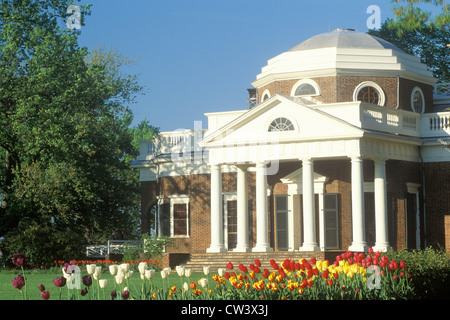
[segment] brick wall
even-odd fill
[[[448,178],[450,175],[450,162],[425,163],[425,178],[426,196],[425,200],[426,204],[426,231],[427,245],[435,245],[440,244],[441,246],[446,245],[447,251],[450,247],[447,245],[450,238],[450,229],[448,224],[450,213],[449,209],[450,205],[450,181]]]
[[[419,86],[422,90],[425,96],[425,103],[426,107],[425,112],[432,112],[433,108],[433,86],[406,79],[394,77],[370,77],[348,76],[324,77],[312,78],[320,86],[321,95],[314,98],[324,103],[348,102],[353,101],[353,94],[356,87],[361,83],[365,81],[372,81],[376,83],[383,89],[386,99],[385,106],[392,108],[398,108],[403,110],[412,111],[411,106],[411,94],[414,87]],[[272,96],[276,94],[287,95],[289,96],[293,87],[299,79],[294,80],[285,80],[275,81],[257,89],[259,98],[261,98],[264,91],[268,89]],[[397,94],[397,87],[401,88]]]

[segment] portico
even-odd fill
[[[390,247],[388,233],[386,175],[386,161],[390,159],[416,159],[415,145],[406,140],[402,143],[392,141],[376,142],[361,129],[336,122],[320,113],[280,96],[276,96],[240,117],[227,128],[221,129],[206,137],[201,143],[208,150],[211,170],[211,244],[206,252],[223,252],[227,251],[244,252],[270,252],[274,250],[269,240],[268,216],[268,176],[277,175],[280,162],[298,163],[299,170],[286,177],[280,177],[278,180],[289,185],[289,201],[287,234],[290,251],[314,252],[326,250],[325,240],[327,236],[324,213],[324,197],[327,178],[318,174],[314,170],[315,163],[325,160],[340,160],[345,159],[351,163],[351,224],[352,244],[346,249],[357,252],[368,251],[365,233],[366,224],[365,220],[364,185],[370,183],[373,187],[375,214],[376,241],[374,249],[386,252]],[[229,249],[224,243],[224,216],[221,192],[220,166],[236,166],[237,229],[237,246]],[[295,124],[297,132],[260,132],[258,138],[247,133],[252,123],[267,122],[284,109],[288,107],[291,113],[299,112],[295,119],[302,119]],[[255,174],[256,216],[256,242],[252,248],[249,242],[248,193],[248,174],[251,170]],[[374,169],[372,182],[365,179],[363,172],[363,160],[373,162]],[[323,137],[323,130],[308,127],[309,122],[329,122],[329,134]],[[301,208],[293,203],[294,195],[301,195],[302,200]],[[318,223],[316,217],[316,195],[319,195],[318,207],[319,217]],[[258,146],[259,153],[253,153],[255,144]],[[301,210],[302,222],[298,222]]]

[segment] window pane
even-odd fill
[[[277,196],[276,199],[276,210],[287,210],[287,196]]]
[[[301,84],[296,90],[295,96],[296,95],[309,95],[316,94],[316,91],[314,87],[310,84]]]
[[[358,98],[357,96],[358,101],[366,102],[369,103],[374,104],[378,104],[379,100],[379,94],[376,88],[369,86],[367,86],[363,88],[358,92]]]

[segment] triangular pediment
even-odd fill
[[[201,147],[211,147],[223,145],[236,145],[266,143],[270,143],[276,140],[277,143],[285,143],[303,141],[328,141],[338,139],[361,137],[364,131],[338,118],[316,108],[307,105],[290,97],[275,95],[261,104],[249,110],[213,132],[208,132],[200,143]],[[269,127],[273,121],[280,118],[287,118],[293,125],[293,130],[283,131],[269,132]]]

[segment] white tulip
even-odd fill
[[[219,268],[218,271],[219,276],[222,277],[225,275],[226,271],[226,269],[224,268]]]
[[[162,269],[167,273],[168,277],[171,273],[171,269],[172,268],[169,267]]]
[[[154,278],[155,270],[151,269],[150,270],[146,270],[145,273],[145,278],[148,280],[152,280]]]
[[[184,291],[189,291],[189,286],[186,281],[185,283],[184,281],[183,287]]]
[[[177,272],[180,277],[183,277],[185,272],[185,268],[182,266],[177,266],[176,269]]]
[[[121,285],[122,284],[124,280],[124,276],[123,273],[119,273],[115,276],[115,280],[118,285]]]
[[[192,274],[191,269],[185,269],[185,277],[189,278]]]
[[[105,279],[100,279],[99,282],[100,289],[101,287],[102,289],[106,288],[107,284],[107,280]]]
[[[130,268],[130,265],[127,263],[123,263],[121,264],[120,264],[119,268],[124,271],[124,273],[128,272]]]
[[[209,275],[210,271],[210,267],[209,266],[205,266],[204,268],[203,266],[203,271],[206,276]]]
[[[89,275],[90,275],[94,274],[96,267],[96,265],[94,264],[88,264],[86,267],[86,269]]]
[[[140,262],[138,266],[138,269],[141,274],[144,274],[146,269],[147,269],[147,262]]]
[[[132,269],[131,271],[130,269],[129,271],[125,273],[125,279],[130,279],[133,273]]]
[[[111,275],[115,276],[118,272],[119,268],[118,265],[114,264],[109,266],[109,271]]]
[[[93,277],[95,280],[99,280],[101,276],[102,269],[99,265],[99,267],[96,267],[94,273],[93,272]]]
[[[167,277],[167,275],[166,270],[162,269],[164,270],[161,270],[161,277],[162,279],[166,279]]]
[[[199,281],[200,285],[204,288],[208,285],[208,279],[204,278],[201,278]]]

